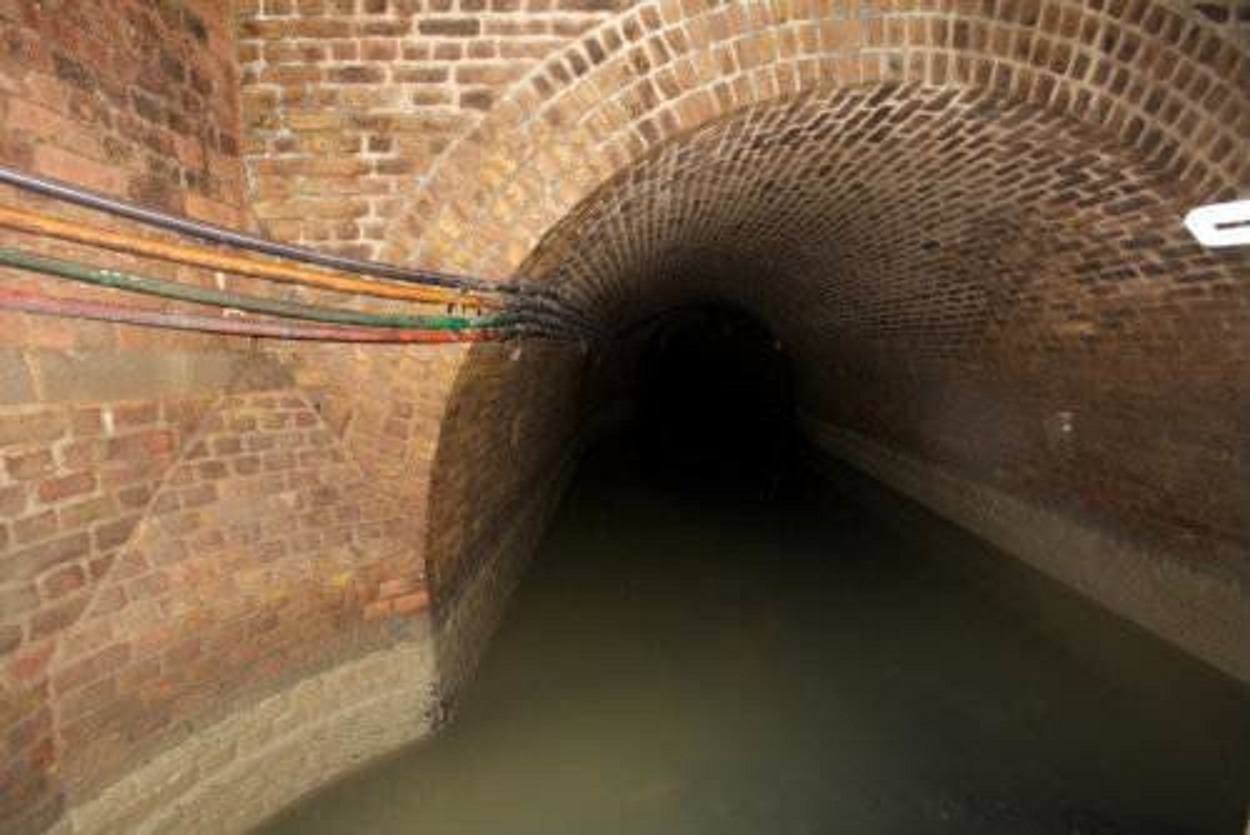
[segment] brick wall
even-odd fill
[[[542,531],[579,449],[578,428],[591,402],[582,392],[585,354],[579,346],[536,342],[426,348],[416,351],[399,348],[296,347],[282,352],[282,360],[374,487],[401,502],[421,540],[418,550],[432,602],[442,693],[448,697],[470,673],[478,651],[502,613],[507,595]]]
[[[519,580],[553,513],[586,439],[581,435],[592,404],[586,394],[586,355],[578,346],[565,344],[510,344],[477,346],[464,357],[453,386],[446,392],[436,456],[429,464],[428,526],[425,551],[434,599],[440,669],[444,691],[450,696],[468,679],[502,615],[510,593]]]
[[[1250,44],[1250,9],[1245,4],[1236,0],[1224,0],[1220,2],[1202,2],[1198,0],[1182,0],[1182,4],[1188,7],[1192,12],[1202,16],[1214,24],[1222,28],[1230,39],[1237,40],[1244,44]]]
[[[235,226],[246,225],[244,176],[240,161],[240,126],[236,47],[231,14],[221,3],[193,0],[148,3],[137,0],[82,0],[35,3],[15,0],[0,5],[0,163],[161,209]],[[114,350],[152,345],[216,351],[227,346],[223,341],[190,336],[157,335],[145,330],[0,313],[0,344],[23,348]],[[7,232],[0,232],[3,244],[164,277],[207,283],[214,277]],[[112,219],[5,187],[0,193],[4,205],[39,209],[71,220],[131,232],[137,230]],[[8,271],[4,281],[65,295],[66,285]],[[76,288],[74,295],[111,300],[117,295]]]
[[[1123,144],[1194,191],[1209,197],[1232,194],[1247,177],[1250,164],[1240,150],[1245,132],[1245,45],[1207,18],[1168,2],[1027,0],[970,6],[920,3],[773,4],[761,2],[688,4],[669,0],[641,3],[544,60],[522,83],[513,86],[474,131],[457,141],[409,197],[401,217],[387,228],[386,255],[502,278],[520,269],[543,237],[606,180],[663,144],[734,110],[835,87],[905,83],[995,90],[1008,99],[1026,99],[1102,132],[1109,141]],[[601,58],[591,64],[583,57],[590,51]]]
[[[246,691],[270,691],[324,665],[329,657],[354,655],[387,639],[386,631],[372,627],[392,615],[424,610],[426,599],[411,523],[401,505],[366,482],[301,392],[287,389],[226,396],[186,441],[133,538],[119,534],[108,541],[125,542],[112,567],[92,591],[81,617],[66,631],[49,672],[61,738],[71,754],[58,771],[70,792],[91,790],[143,761],[166,734],[185,735],[185,724],[200,725],[221,714]]]
[[[8,744],[0,771],[4,818],[19,820],[34,807],[35,819],[47,822],[59,812],[59,793],[49,775],[57,772],[60,746],[53,720],[51,663],[62,633],[79,619],[93,599],[96,582],[111,571],[176,454],[207,404],[197,398],[163,401],[133,401],[102,406],[35,406],[4,409],[3,451],[5,472],[3,483],[4,524],[0,526],[0,586],[3,596],[0,650],[4,659],[4,727]],[[103,676],[120,660],[106,648],[101,655],[87,656]],[[69,679],[63,679],[61,687],[72,686],[76,675],[72,666]],[[79,699],[80,709],[91,702]]]
[[[113,675],[132,655],[125,630],[96,633],[96,645],[70,634],[90,611],[123,606],[132,590],[102,588],[136,558],[123,556],[181,453],[220,392],[230,387],[248,364],[239,349],[208,338],[162,336],[108,325],[0,313],[0,495],[0,739],[0,817],[16,831],[41,828],[59,816],[67,801],[66,776],[80,761],[65,761],[74,723],[124,697]],[[163,208],[236,225],[244,215],[233,33],[218,3],[201,2],[150,3],[103,0],[96,2],[0,3],[0,163]],[[4,204],[39,208],[100,224],[101,218],[4,189]],[[2,243],[59,255],[86,256],[87,251],[5,232]],[[65,286],[8,271],[4,283],[64,294]],[[122,259],[105,259],[113,267],[133,266]],[[163,268],[155,271],[173,278],[179,271]]]
[[[230,19],[219,2],[196,0],[150,3],[133,0],[86,0],[36,3],[25,0],[8,0],[0,5],[0,111],[5,127],[0,149],[2,162],[166,209],[236,224],[242,219],[243,190],[239,157],[238,84]]]
[[[5,819],[36,830],[158,752],[237,708],[340,661],[393,644],[429,606],[420,552],[422,529],[402,500],[366,478],[304,392],[287,386],[205,397],[12,407],[0,410],[4,523],[0,525],[2,612],[6,758],[0,770]]]
[[[219,2],[0,2],[0,160],[156,205],[235,224],[254,216],[273,237],[499,279],[521,271],[546,281],[613,327],[662,307],[710,295],[744,304],[774,325],[803,364],[805,406],[841,430],[1067,520],[1129,535],[1215,579],[1244,575],[1246,356],[1250,320],[1245,253],[1200,251],[1176,224],[1184,207],[1250,187],[1250,61],[1240,7],[1147,0],[1024,0],[977,4],[518,0],[273,0]],[[283,714],[304,683],[358,678],[356,657],[408,657],[432,612],[441,672],[453,685],[466,677],[544,525],[594,396],[582,389],[591,353],[537,344],[426,349],[270,346],[9,315],[0,317],[0,453],[0,815],[20,832],[61,820],[74,830],[155,820],[131,801],[176,773],[184,797],[207,797],[204,739],[289,750],[310,707]],[[413,736],[434,677],[422,675],[420,696],[392,711],[416,723],[389,736],[368,721],[369,754]],[[217,278],[118,259],[106,262],[196,282]],[[47,251],[85,254],[82,249],[4,236]],[[292,766],[291,780],[324,780]]]
[[[279,694],[296,682],[376,651],[428,641],[421,516],[411,512],[411,494],[364,476],[377,451],[358,464],[347,440],[364,436],[369,417],[332,423],[318,412],[323,402],[299,387],[289,370],[250,341],[0,312],[0,818],[7,833],[91,825],[72,816],[122,775],[157,755],[174,757],[194,733]],[[229,3],[99,0],[92,2],[0,3],[0,162],[150,205],[235,226],[246,225],[233,16]],[[191,283],[218,285],[218,275],[4,231],[0,244]],[[182,310],[186,308],[5,270],[5,284],[66,296]],[[159,239],[173,238],[5,188],[2,202]],[[415,733],[416,726],[389,737],[347,740],[343,751],[376,751]],[[395,716],[426,709],[433,680],[421,671],[421,688]],[[265,737],[252,718],[240,724],[239,752]],[[93,815],[134,805],[113,791]],[[231,288],[274,295],[271,285],[232,279]],[[308,719],[321,732],[338,732],[324,718]],[[272,738],[293,732],[288,716]],[[327,780],[334,767],[307,776]]]
[[[454,138],[472,130],[501,94],[549,53],[604,21],[630,0],[313,0],[244,0],[238,4],[247,168],[253,185],[254,210],[263,227],[277,238],[307,242],[356,255],[376,255],[413,181],[425,176]]]

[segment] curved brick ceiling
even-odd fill
[[[1203,250],[1181,225],[1195,190],[1093,126],[1028,103],[1006,101],[983,89],[915,85],[840,88],[746,108],[669,141],[607,182],[557,224],[522,268],[618,331],[674,305],[720,300],[747,308],[768,321],[796,358],[803,407],[826,421],[872,433],[888,425],[894,442],[1049,503],[1080,504],[1166,538],[1201,530],[1210,553],[1240,549],[1243,490],[1203,491],[1197,486],[1237,460],[1238,401],[1244,401],[1245,357],[1250,348],[1250,255],[1243,250]],[[1079,456],[1055,446],[1053,422],[1077,414],[1083,439]]]
[[[1001,102],[979,90],[914,86],[845,89],[747,109],[663,146],[597,191],[549,234],[523,271],[553,282],[567,298],[618,327],[678,302],[722,299],[756,310],[787,337],[812,349],[857,334],[955,354],[985,340],[1084,341],[1130,336],[1140,344],[1174,342],[1175,329],[1162,327],[1179,299],[1206,298],[1223,309],[1210,323],[1231,334],[1246,325],[1245,292],[1234,275],[1250,263],[1245,256],[1201,250],[1180,226],[1186,196],[1175,182],[1134,161],[1132,154],[1084,125],[1025,104]]]
[[[406,208],[388,228],[386,256],[503,278],[516,270],[544,234],[605,181],[672,140],[740,110],[839,88],[874,87],[884,83],[978,88],[1010,101],[1030,102],[1060,117],[1085,124],[1206,200],[1229,196],[1248,182],[1247,157],[1238,152],[1250,127],[1250,53],[1209,26],[1162,2],[1051,2],[850,4],[745,2],[732,4],[659,0],[637,5],[546,60],[506,94],[478,126],[458,140],[415,184]]]

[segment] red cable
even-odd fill
[[[50,297],[39,293],[0,287],[0,309],[39,315],[69,317],[178,330],[190,330],[220,334],[268,338],[333,342],[388,343],[447,343],[493,341],[501,340],[507,335],[503,329],[428,330],[424,329],[376,328],[358,326],[286,322],[243,315],[225,316],[168,312],[87,300]]]

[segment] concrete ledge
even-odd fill
[[[810,440],[821,450],[848,463],[1115,612],[1235,678],[1250,685],[1250,589],[1238,579],[1167,554],[1146,551],[1132,543],[1078,521],[1023,501],[990,486],[966,479],[942,467],[886,447],[865,436],[803,416],[803,424]]]
[[[367,762],[430,733],[437,708],[437,686],[434,653],[428,626],[418,639],[359,658],[302,681],[199,732],[180,745],[167,750],[87,802],[70,809],[51,832],[57,835],[144,835],[162,833],[229,835],[248,831],[293,802]]]

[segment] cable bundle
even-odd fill
[[[38,292],[0,288],[0,308],[40,315],[69,316],[156,327],[260,337],[328,341],[418,343],[498,340],[522,336],[584,340],[598,338],[597,326],[544,289],[522,282],[498,283],[329,254],[259,238],[221,227],[161,212],[66,184],[0,166],[0,183],[194,238],[284,260],[276,261],[240,253],[227,253],[197,245],[167,243],[95,228],[31,211],[0,206],[0,227],[173,263],[247,277],[367,297],[446,306],[449,315],[378,313],[246,295],[124,272],[0,247],[0,265],[102,287],[217,308],[214,314],[177,313],[140,306],[54,297]],[[452,315],[456,311],[492,311],[487,315]]]

